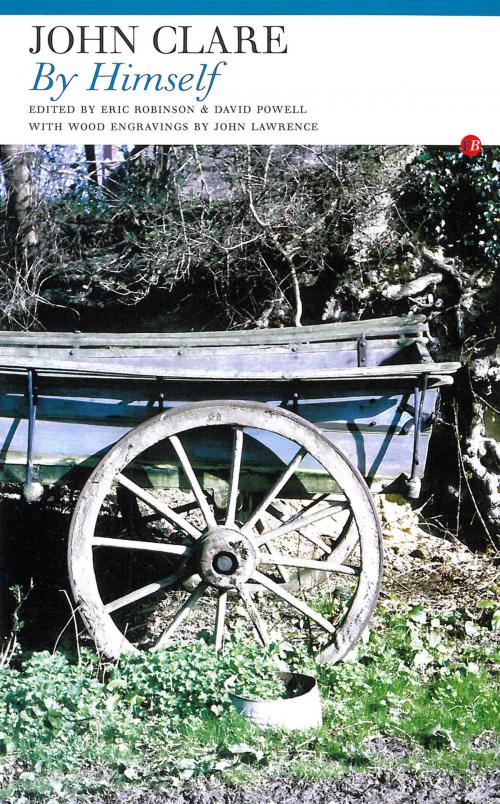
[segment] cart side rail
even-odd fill
[[[292,370],[283,371],[279,368],[260,370],[219,370],[208,363],[206,368],[194,368],[188,365],[181,365],[174,369],[163,370],[159,365],[148,366],[145,361],[138,364],[128,364],[124,361],[115,361],[111,367],[108,363],[80,360],[58,360],[53,358],[47,359],[41,354],[39,358],[20,357],[20,358],[0,356],[0,374],[22,374],[29,370],[35,370],[40,376],[45,375],[57,377],[85,376],[99,378],[121,378],[189,380],[195,381],[206,380],[217,382],[238,381],[245,382],[262,381],[279,382],[299,380],[308,381],[357,381],[381,380],[418,379],[426,374],[431,385],[451,384],[446,380],[462,366],[459,362],[421,363],[365,367],[335,368],[311,368],[299,365]]]
[[[156,333],[88,333],[54,332],[0,332],[0,346],[35,346],[39,348],[54,347],[79,348],[111,348],[115,347],[134,348],[156,348],[191,346],[208,346],[275,345],[293,343],[313,343],[352,340],[364,335],[368,339],[392,337],[424,337],[429,330],[424,315],[411,315],[402,317],[395,316],[371,320],[270,329],[262,329],[210,332]]]

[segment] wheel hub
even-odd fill
[[[251,539],[242,533],[239,529],[220,526],[208,530],[199,541],[198,566],[199,572],[202,578],[213,586],[223,589],[235,587],[247,581],[255,570],[257,558],[257,550]]]

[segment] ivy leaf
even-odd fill
[[[237,759],[223,758],[215,763],[214,768],[216,770],[222,771],[227,769],[233,766],[237,763]]]
[[[427,615],[424,609],[423,604],[419,604],[410,610],[408,615],[410,620],[416,623],[421,624],[427,624]]]
[[[245,755],[249,757],[254,758],[258,762],[262,760],[264,756],[264,752],[258,749],[256,749],[244,742],[235,744],[228,746],[228,751],[233,754],[240,755]]]
[[[464,627],[466,634],[470,637],[476,636],[480,633],[481,629],[479,625],[471,620],[467,620]]]
[[[433,662],[433,656],[425,649],[417,652],[414,657],[413,664],[415,668],[424,668]]]
[[[124,768],[123,772],[123,776],[130,780],[134,780],[140,777],[137,771],[134,767],[130,767],[128,766]]]

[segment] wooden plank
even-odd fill
[[[389,317],[358,321],[284,328],[210,332],[166,333],[157,334],[151,333],[84,333],[48,332],[36,333],[0,332],[0,345],[8,345],[49,347],[47,346],[84,347],[100,346],[110,348],[115,346],[146,347],[182,346],[191,343],[202,345],[238,345],[252,343],[270,344],[285,343],[292,341],[306,341],[310,342],[344,340],[358,337],[363,333],[368,337],[397,336],[426,331],[425,316],[420,315],[402,317]]]
[[[46,350],[22,349],[0,350],[0,363],[14,359],[20,363],[35,359],[46,364],[53,360],[65,361],[67,367],[80,365],[81,361],[97,363],[106,371],[119,372],[120,366],[147,366],[157,374],[182,373],[191,369],[206,370],[207,365],[220,372],[225,371],[231,375],[236,371],[242,372],[253,367],[257,360],[262,372],[278,367],[294,371],[297,366],[308,367],[311,371],[317,368],[358,367],[358,355],[355,342],[348,341],[340,344],[316,345],[299,346],[249,347],[242,349],[229,347],[213,348],[134,350],[115,350],[107,352],[103,350],[76,350],[76,354],[71,354],[64,350]],[[410,362],[410,355],[396,345],[390,348],[368,348],[365,366],[371,366]],[[376,341],[377,345],[384,342]]]
[[[143,416],[158,413],[158,392],[162,390],[166,407],[209,399],[215,402],[226,399],[246,399],[291,408],[293,395],[297,393],[298,413],[308,419],[312,414],[303,410],[303,405],[346,404],[363,407],[368,406],[368,410],[399,404],[402,395],[413,391],[413,381],[403,378],[393,379],[389,385],[383,378],[354,383],[347,381],[304,381],[244,383],[238,382],[213,383],[208,379],[201,381],[170,380],[160,384],[154,379],[129,378],[126,382],[119,378],[102,378],[56,377],[44,376],[40,381],[39,414],[52,419],[49,409],[53,409],[55,420],[91,422],[107,416],[111,425],[130,418],[131,423],[141,421]],[[0,374],[0,416],[22,418],[27,415],[26,396],[26,374]],[[445,383],[452,385],[454,376],[437,375],[429,377],[429,389]],[[425,407],[426,411],[432,399],[427,393]],[[322,416],[324,421],[332,416]]]
[[[211,355],[262,355],[267,353],[285,355],[291,352],[302,354],[342,352],[357,352],[357,339],[337,341],[304,342],[267,344],[253,343],[235,345],[223,344],[219,346],[194,344],[177,344],[160,347],[131,347],[115,346],[111,348],[89,347],[74,349],[65,346],[53,347],[0,345],[0,356],[21,358],[26,357],[38,358],[42,355],[49,358],[75,360],[79,359],[104,361],[156,359],[170,353],[175,356],[204,357]],[[419,336],[404,338],[375,338],[369,341],[368,353],[372,352],[377,355],[377,363],[384,358],[384,352],[388,356],[397,354],[422,340]]]
[[[65,425],[94,425],[98,428],[131,428],[158,413],[160,408],[149,403],[148,394],[125,388],[122,398],[98,396],[94,388],[83,385],[53,389],[45,388],[42,382],[38,400],[37,429],[43,433],[44,422],[54,422],[59,424],[63,435]],[[321,387],[319,396],[308,396],[306,387],[297,400],[297,412],[304,418],[322,429],[345,430],[353,425],[362,430],[378,431],[394,425],[395,414],[400,403],[409,395],[395,389],[382,394],[360,388],[359,392],[338,391],[332,385],[328,388]],[[15,392],[0,388],[0,438],[6,434],[14,419],[25,420],[27,415],[26,399],[22,388]],[[281,407],[281,400],[272,395],[272,389],[254,389],[250,386],[245,386],[248,399]],[[431,413],[434,409],[437,391],[431,388],[426,395],[424,413]],[[190,401],[200,401],[208,397],[203,388],[189,400],[180,397],[176,404],[185,404]],[[176,406],[168,395],[164,402],[164,411]],[[409,413],[402,413],[399,417],[402,425],[410,418]],[[87,438],[87,431],[83,428],[78,439]]]
[[[51,484],[70,481],[72,475],[88,472],[127,429],[122,428],[84,427],[73,426],[73,431],[63,430],[56,423],[41,423],[35,445],[34,462],[38,469],[40,482]],[[413,447],[413,429],[406,435],[398,435],[388,429],[385,433],[364,431],[355,428],[341,432],[322,431],[360,471],[365,478],[393,479],[403,472],[410,473]],[[230,438],[226,447],[223,443],[190,444],[193,466],[204,489],[220,488],[227,490],[230,474],[232,445]],[[240,477],[240,488],[247,491],[268,491],[283,470],[284,455],[276,455],[268,445],[253,445],[251,455],[245,455]],[[188,481],[174,460],[156,455],[149,464],[138,463],[134,470],[134,479],[139,486],[190,490]],[[11,442],[7,437],[0,455],[0,481],[24,482],[26,457],[26,422],[22,421]],[[319,466],[308,461],[302,464],[296,474],[297,479],[292,489],[287,487],[285,496],[293,496],[293,489],[300,483],[309,491],[321,492],[334,490]],[[423,474],[430,431],[421,434],[419,474]],[[274,449],[280,449],[280,443],[274,445]]]
[[[457,362],[416,364],[367,367],[347,367],[342,369],[326,368],[309,369],[298,366],[293,370],[274,369],[237,371],[219,370],[208,365],[204,368],[179,367],[176,371],[170,369],[163,371],[156,366],[121,364],[115,367],[105,366],[101,363],[82,360],[70,365],[65,360],[45,359],[41,354],[39,358],[0,358],[0,372],[5,374],[22,372],[29,368],[34,369],[41,375],[61,376],[122,377],[178,379],[222,381],[237,380],[242,382],[267,380],[277,382],[296,380],[344,380],[355,381],[372,379],[417,378],[425,374],[447,375],[455,373],[462,365]]]
[[[59,450],[62,441],[71,454],[76,445],[84,440],[89,450],[108,439],[114,442],[124,430],[131,429],[159,412],[146,405],[123,406],[116,404],[92,404],[92,400],[73,403],[69,400],[60,405],[43,396],[39,401],[37,424],[37,442],[41,444],[52,439]],[[398,414],[397,408],[402,396],[396,395],[386,403],[382,400],[372,406],[358,402],[349,402],[344,405],[338,400],[325,400],[324,404],[309,404],[308,400],[301,400],[298,410],[298,414],[327,433],[350,432],[355,428],[360,433],[385,433],[390,426],[397,434],[411,418],[407,412]],[[15,421],[22,432],[14,439],[24,438],[24,429],[26,425],[26,407],[21,396],[15,399],[16,405],[8,404],[0,396],[0,444],[8,438]],[[435,390],[430,390],[424,413],[432,413]],[[14,438],[11,431],[10,439]]]

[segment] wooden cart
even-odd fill
[[[143,647],[157,648],[206,633],[218,650],[229,632],[237,639],[247,630],[263,642],[305,640],[322,661],[339,661],[351,649],[367,624],[376,603],[382,572],[382,539],[371,491],[387,489],[395,480],[405,478],[410,496],[417,496],[441,386],[452,383],[458,363],[434,363],[427,348],[429,333],[424,317],[412,316],[297,328],[236,332],[157,334],[0,333],[0,481],[4,484],[21,483],[26,500],[37,501],[49,485],[81,489],[71,522],[67,564],[76,607],[100,651],[111,657]]]

